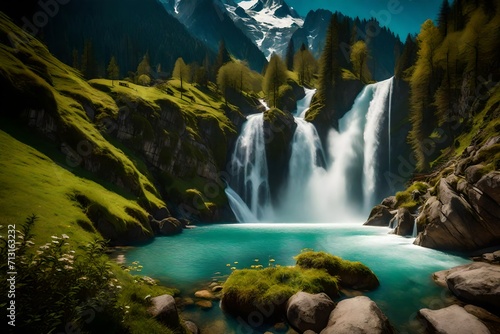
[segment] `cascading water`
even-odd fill
[[[383,124],[382,124],[384,113],[390,109],[391,104],[389,98],[391,94],[393,78],[366,87],[369,89],[373,89],[374,93],[366,116],[367,122],[364,131],[364,157],[363,178],[364,200],[365,209],[368,210],[376,203],[375,195],[377,175],[378,159],[378,154],[380,138],[380,134]]]
[[[339,131],[331,130],[328,139],[328,148],[325,153],[314,125],[303,119],[315,92],[314,90],[306,90],[306,96],[298,102],[295,120],[297,127],[291,145],[288,180],[283,187],[279,206],[275,208],[271,206],[263,130],[263,114],[250,115],[236,144],[232,160],[233,171],[235,180],[232,184],[253,215],[259,219],[269,220],[275,218],[279,221],[327,221],[349,219],[355,216],[366,215],[366,211],[374,205],[377,199],[376,193],[381,132],[385,121],[389,119],[393,78],[381,82],[366,86],[358,96],[352,108],[339,122]],[[237,216],[239,221],[246,221],[239,212]]]
[[[265,146],[263,123],[263,114],[248,115],[241,134],[237,140],[231,163],[231,170],[233,178],[231,183],[238,193],[241,198],[247,205],[253,216],[259,219],[270,219],[272,212],[271,199],[268,178],[268,171]]]

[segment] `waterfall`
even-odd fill
[[[239,223],[247,223],[258,222],[258,220],[238,194],[228,185],[225,190],[226,195],[227,195],[230,206],[236,217]]]
[[[307,111],[308,111],[313,97],[316,92],[316,89],[309,89],[305,88],[305,97],[297,102],[297,109],[295,115],[295,116],[300,118],[304,118]]]
[[[388,104],[388,134],[387,132],[388,138],[388,162],[389,172],[392,170],[390,170],[392,163],[392,143],[391,139],[392,113],[392,100],[394,85],[394,78],[391,78],[391,79]]]
[[[390,122],[392,88],[393,82],[392,78],[375,84],[367,85],[357,97],[351,109],[339,121],[339,130],[331,130],[327,139],[327,146],[325,151],[314,125],[302,119],[310,106],[315,90],[305,90],[305,97],[297,103],[297,109],[295,113],[296,130],[291,143],[288,178],[282,189],[276,209],[271,205],[263,128],[263,113],[249,116],[237,141],[231,162],[234,179],[231,183],[236,192],[228,195],[233,206],[240,210],[236,215],[239,221],[247,221],[254,218],[244,216],[244,206],[238,202],[238,194],[247,205],[251,214],[261,220],[270,220],[275,218],[279,221],[318,221],[347,220],[357,216],[364,217],[377,200],[376,190],[382,185],[376,184],[379,177],[380,143],[381,132],[386,121]]]
[[[241,198],[247,205],[254,217],[261,219],[269,219],[272,215],[271,199],[268,178],[268,170],[266,156],[263,122],[263,113],[248,116],[247,120],[243,127],[242,132],[237,141],[231,162],[231,170],[233,178],[230,182]]]
[[[376,202],[375,195],[377,175],[378,159],[377,157],[378,153],[380,138],[380,132],[382,128],[382,122],[384,114],[387,108],[392,103],[387,103],[390,95],[393,80],[392,78],[367,87],[375,90],[366,116],[366,125],[364,131],[364,139],[365,145],[364,150],[363,181],[365,209],[369,210]]]

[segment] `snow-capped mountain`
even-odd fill
[[[304,21],[293,8],[289,7],[284,0],[255,0],[243,1],[237,4],[230,0],[218,0],[223,2],[229,14],[238,27],[255,43],[268,59],[271,55],[274,52],[282,56],[285,54],[287,45],[293,33],[302,26]]]
[[[160,0],[166,10],[187,27],[191,34],[206,43],[212,50],[217,51],[220,41],[224,40],[226,46],[230,53],[239,59],[247,60],[251,68],[258,71],[262,70],[267,62],[265,56],[255,44],[253,40],[236,25],[232,18],[232,14],[228,12],[227,7],[236,8],[237,6],[233,0]]]

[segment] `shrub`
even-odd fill
[[[25,224],[16,231],[15,265],[16,277],[15,303],[16,307],[16,328],[21,332],[36,332],[45,333],[57,331],[65,331],[69,326],[74,329],[89,329],[99,323],[100,329],[109,332],[122,332],[121,318],[122,314],[116,306],[118,291],[120,287],[109,266],[104,254],[105,246],[103,241],[97,240],[75,250],[68,242],[69,237],[64,234],[60,236],[52,236],[52,240],[45,244],[36,248],[34,243],[32,230],[37,218],[33,215],[27,219]],[[8,242],[1,237],[0,255],[1,259],[0,268],[3,283],[7,278],[5,276],[8,271]],[[2,283],[2,290],[7,290],[7,285]],[[1,291],[3,296],[7,296],[7,291]],[[2,302],[0,305],[3,309],[7,304]]]

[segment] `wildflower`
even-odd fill
[[[43,251],[37,251],[35,252],[39,255],[43,254]]]
[[[269,262],[275,262],[275,259],[270,259]]]
[[[75,254],[75,251],[73,250],[70,251],[71,254]]]
[[[126,309],[130,309],[130,306],[126,305],[125,307]]]
[[[231,270],[236,270],[236,267],[231,267]]]
[[[19,239],[23,240],[24,238],[24,236],[22,235],[18,235],[18,239]]]
[[[254,262],[259,262],[259,259],[254,259]]]
[[[121,289],[122,287],[119,285],[116,286],[117,289]]]
[[[89,279],[85,276],[83,276],[78,279],[82,280],[86,280]]]
[[[146,300],[150,298],[152,296],[149,294],[145,296],[144,299]]]
[[[60,238],[56,236],[51,236],[51,238],[56,239],[56,240]]]
[[[65,234],[62,234],[62,238],[65,239],[69,239],[69,236]]]
[[[226,263],[226,267],[230,267],[232,265],[228,263],[227,265]]]
[[[234,264],[238,264],[238,261],[235,261]]]
[[[55,240],[53,240],[52,243],[57,244],[59,244],[59,241]]]
[[[32,242],[34,241],[28,240],[26,243],[30,245],[34,245],[36,243]]]
[[[64,269],[68,270],[72,270],[74,268],[72,266],[66,265],[65,264]]]

